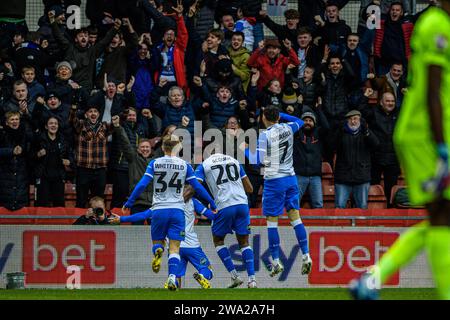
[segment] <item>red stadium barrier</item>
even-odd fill
[[[398,227],[405,227],[413,225],[421,221],[427,217],[427,213],[425,209],[370,209],[366,210],[358,209],[300,209],[300,215],[303,221],[306,226],[375,226]],[[266,226],[266,220],[262,213],[261,208],[250,209],[251,220],[251,224],[257,226]],[[279,220],[279,225],[291,225],[287,215],[282,215]]]
[[[300,214],[306,226],[375,226],[398,227],[406,227],[417,223],[427,217],[427,212],[423,209],[370,209],[366,210],[358,209],[301,209]],[[85,213],[87,209],[75,208],[56,208],[34,207],[28,207],[15,211],[11,211],[5,208],[0,208],[0,224],[20,224],[53,225],[65,225],[72,224],[77,218]],[[266,220],[262,213],[261,208],[250,209],[251,221],[251,225],[256,226],[266,226]],[[279,218],[279,225],[284,226],[291,225],[286,214]],[[117,214],[122,215],[121,209],[115,207],[112,211]]]
[[[52,208],[44,207],[25,207],[19,210],[13,211],[0,207],[0,224],[15,225],[31,224],[42,225],[71,225],[75,220],[86,212],[86,209],[69,207],[56,207]],[[120,208],[115,208],[111,211],[117,214],[122,215]]]

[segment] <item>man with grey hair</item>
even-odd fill
[[[168,82],[165,78],[161,78],[157,87],[156,85],[151,95],[151,103],[153,107],[152,110],[156,115],[162,119],[162,131],[169,125],[173,125],[185,127],[193,138],[194,132],[194,124],[195,116],[194,109],[190,101],[186,99],[185,95],[181,87],[177,86],[172,86],[169,90],[167,97],[167,101],[165,102],[160,101],[161,96],[163,95],[164,87]]]

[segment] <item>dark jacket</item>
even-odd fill
[[[244,17],[258,17],[259,13],[262,9],[262,3],[267,1],[261,0],[244,0],[246,1],[241,1],[241,6],[243,13]]]
[[[336,77],[330,71],[326,71],[325,75],[326,77],[326,82],[323,99],[323,110],[329,121],[339,121],[344,119],[345,114],[349,111],[348,96],[352,89],[355,78],[351,69],[351,68],[345,60],[343,63],[343,68]],[[330,123],[332,127],[334,126]]]
[[[256,110],[262,107],[267,107],[265,106],[271,105],[279,107],[280,111],[282,110],[282,93],[276,94],[268,90],[266,86],[263,90],[259,91],[257,86],[253,86],[250,84],[248,88],[248,96],[249,106],[252,110]]]
[[[349,50],[347,46],[342,47],[340,55],[348,62],[352,68],[354,74],[358,77],[359,83],[361,86],[367,79],[367,75],[369,72],[369,59],[368,55],[360,45],[353,51]]]
[[[209,103],[209,107],[203,109],[205,113],[208,113],[210,122],[214,127],[219,128],[223,127],[229,117],[237,115],[239,107],[239,102],[232,97],[227,103],[223,103],[214,95],[206,95],[205,100]],[[204,91],[208,91],[206,88]]]
[[[154,21],[153,26],[154,26],[151,30],[151,36],[152,42],[156,44],[161,42],[164,33],[168,28],[172,28],[173,30],[177,30],[177,26],[176,22],[172,17],[166,16],[160,12],[152,5],[147,1],[142,1],[142,7],[147,17],[151,18]]]
[[[313,81],[309,83],[305,83],[303,79],[299,80],[301,81],[298,81],[299,86],[297,90],[296,90],[298,95],[302,95],[303,99],[303,105],[308,106],[312,108],[314,108],[316,103],[318,99],[318,97],[322,96],[323,92],[323,88],[321,84],[313,80]]]
[[[325,9],[325,2],[322,0],[302,0],[298,2],[298,10],[300,13],[300,20],[304,26],[308,26],[311,30],[315,30],[316,26],[314,16],[319,15],[324,19]],[[336,0],[332,2],[335,2],[339,9],[342,9],[350,0]]]
[[[46,178],[47,176],[46,169],[50,169],[47,164],[48,160],[48,156],[50,151],[51,142],[47,132],[42,132],[36,139],[31,150],[34,167],[34,178]],[[62,161],[67,158],[71,163],[71,167],[74,168],[74,156],[72,151],[64,138],[64,136],[58,133],[56,137],[56,143],[57,149],[53,151],[55,151],[59,159],[59,166],[50,168],[53,172],[53,177],[57,177],[61,180],[65,180],[66,175],[66,171]],[[46,149],[46,155],[42,157],[37,157],[37,153],[42,149]]]
[[[389,114],[383,111],[382,107],[379,105],[375,108],[370,108],[366,118],[372,132],[379,139],[379,145],[373,150],[372,157],[372,161],[382,166],[399,166],[395,150],[394,148],[393,137],[394,128],[398,118],[399,109],[395,108],[393,112]]]
[[[298,27],[297,29],[289,29],[286,25],[282,25],[275,22],[268,16],[267,16],[262,19],[262,21],[266,27],[271,30],[274,34],[280,41],[281,42],[286,39],[290,40],[292,44],[292,46],[296,51],[298,48],[297,38],[298,32],[298,28],[302,27],[301,26],[299,22]]]
[[[89,98],[90,91],[83,87],[76,89],[72,88],[72,86],[68,82],[72,80],[63,80],[56,78],[55,82],[48,84],[47,88],[47,92],[53,92],[60,98],[61,102],[69,105],[76,104],[82,107],[84,106]]]
[[[111,51],[105,50],[103,59],[104,59],[102,66],[98,75],[96,79],[96,84],[97,88],[103,88],[104,78],[105,73],[116,80],[121,83],[126,83],[126,76],[128,57],[134,50],[138,45],[138,37],[135,32],[131,34],[127,31],[128,32],[124,32],[125,38],[124,38],[126,45],[124,46],[119,46]]]
[[[381,20],[381,28],[375,31],[374,50],[374,56],[377,58],[381,58],[386,65],[389,65],[400,60],[405,66],[411,55],[411,50],[410,41],[414,27],[414,23],[402,17],[399,21],[393,22],[389,16],[387,20]]]
[[[26,0],[17,0],[13,1],[0,1],[0,17],[6,17],[18,19],[25,19],[26,11]]]
[[[51,25],[46,14],[40,18],[38,22],[39,28],[37,31],[40,34],[42,38],[48,40],[48,46],[46,49],[47,53],[52,57],[54,61],[61,61],[64,56],[64,52],[58,43],[53,34],[52,30]],[[61,33],[67,38],[65,39],[72,40],[68,32],[67,33],[67,28],[65,24],[58,24],[58,29],[59,27]]]
[[[6,114],[7,112],[12,111],[19,112],[20,110],[19,101],[13,96],[11,96],[9,100],[2,106],[2,110],[1,111],[2,115]],[[28,121],[35,107],[36,103],[30,99],[28,97],[27,102],[27,107],[29,114],[27,115],[25,114],[21,115],[21,119],[26,119],[24,120]]]
[[[335,137],[334,145],[336,152],[336,161],[334,171],[334,176],[335,184],[346,184],[351,185],[367,183],[371,181],[371,150],[377,146],[379,142],[377,137],[372,132],[370,129],[366,128],[362,121],[362,123],[359,131],[355,134],[351,134],[345,129],[346,125],[341,126]]]
[[[217,5],[215,11],[214,18],[216,22],[220,25],[223,15],[224,15],[228,14],[233,16],[236,21],[236,16],[238,8],[240,7],[242,1],[240,0],[217,0]]]
[[[98,118],[102,119],[104,114],[106,101],[106,93],[102,90],[98,92],[93,96],[89,99],[88,106],[93,105],[97,106],[100,113],[100,117]],[[123,111],[126,106],[125,100],[125,95],[116,93],[113,98],[111,109],[111,116],[120,115]]]
[[[32,42],[24,42],[18,50],[15,51],[14,58],[16,65],[17,70],[21,70],[24,66],[32,66],[35,68],[36,80],[41,83],[45,83],[44,72],[45,68],[51,65],[52,60],[50,56],[45,52],[47,51],[43,49],[38,45]]]
[[[28,113],[21,114],[20,119],[21,117],[21,123],[24,127],[27,132],[31,132],[30,131],[32,127],[32,113],[35,107],[36,103],[32,101],[29,99],[27,99],[28,111]],[[11,111],[20,112],[20,108],[18,99],[17,101],[14,96],[11,96],[9,100],[2,106],[0,110],[0,114],[1,118],[0,121],[4,122],[4,115],[9,111]]]
[[[319,72],[321,65],[321,61],[323,57],[323,50],[318,46],[311,42],[311,43],[306,49],[306,65],[314,67],[315,71],[314,77],[315,76],[316,78],[320,77]],[[293,72],[296,77],[298,77],[298,68],[294,68]],[[297,45],[296,44],[295,49],[295,50],[298,56],[299,53],[299,46]],[[300,61],[300,56],[299,59]]]
[[[193,138],[194,130],[195,113],[194,108],[190,101],[185,100],[183,104],[180,108],[176,108],[171,105],[168,100],[166,104],[159,101],[161,94],[161,87],[157,86],[153,91],[151,95],[152,105],[152,111],[162,119],[162,131],[168,126],[172,124],[177,126],[181,126],[183,116],[189,117],[190,121],[187,128]]]
[[[323,144],[322,142],[325,138],[329,129],[328,123],[323,113],[320,109],[315,109],[315,113],[317,121],[313,129],[309,130],[302,128],[294,135],[293,162],[294,168],[296,175],[311,177],[312,176],[322,176],[322,160]]]
[[[233,74],[227,78],[222,80],[217,77],[208,77],[204,80],[207,86],[212,95],[216,94],[220,85],[226,85],[231,89],[232,95],[235,99],[239,100],[245,99],[245,94],[242,83],[241,79]]]
[[[322,38],[322,42],[329,45],[332,52],[339,52],[339,48],[345,46],[347,40],[347,36],[352,32],[351,28],[346,24],[344,20],[339,20],[338,22],[332,23],[326,21],[325,26],[319,29],[318,33]]]
[[[40,97],[45,97],[46,93],[44,86],[35,80],[30,84],[27,83],[28,95],[31,101],[35,101],[37,97],[42,96]]]
[[[5,207],[11,210],[16,210],[29,205],[29,183],[30,179],[28,167],[30,154],[31,137],[26,132],[22,124],[16,131],[8,127],[0,129],[0,207]],[[13,155],[13,151],[16,146],[22,146],[22,154],[17,156]]]
[[[208,33],[210,29],[214,28],[214,21],[215,7],[218,0],[207,0],[201,2],[197,14],[194,19],[194,26],[195,30],[198,34],[198,35],[202,40],[206,39]]]
[[[86,88],[90,92],[93,87],[93,78],[96,60],[97,58],[111,41],[117,32],[116,28],[111,28],[105,36],[104,38],[99,41],[93,46],[89,46],[82,48],[67,39],[62,35],[56,22],[51,25],[53,34],[60,45],[65,52],[65,61],[74,61],[76,65],[73,70],[73,80],[81,86]]]
[[[33,131],[39,130],[41,132],[45,131],[45,126],[47,121],[49,117],[54,116],[58,118],[59,122],[59,131],[64,135],[66,142],[70,144],[71,139],[72,135],[72,127],[69,121],[70,109],[70,105],[62,103],[55,109],[51,109],[46,106],[36,102],[36,106],[32,114]]]
[[[74,225],[110,225],[110,223],[108,220],[108,219],[111,215],[107,210],[105,213],[106,216],[104,220],[102,221],[99,220],[94,217],[85,218],[87,217],[84,214],[77,219],[73,224]]]

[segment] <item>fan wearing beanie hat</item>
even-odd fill
[[[69,69],[71,73],[73,71],[72,66],[68,61],[63,61],[59,63],[58,64],[56,68],[57,72],[61,67],[65,67]]]
[[[58,78],[64,81],[66,81],[70,79],[72,75],[73,69],[71,64],[67,61],[63,61],[59,63],[58,63],[56,67],[57,77]]]
[[[308,112],[304,112],[301,117],[302,120],[306,120],[304,119],[309,118],[314,122],[315,125],[316,123],[316,117],[313,112],[306,111]]]
[[[295,91],[292,87],[288,86],[290,87],[286,87],[283,93],[282,98],[282,102],[283,110],[287,113],[294,116],[299,117],[300,115],[300,109],[301,109],[298,102],[298,97]]]
[[[45,100],[47,104],[47,106],[53,109],[60,105],[60,98],[57,93],[58,92],[51,91],[46,94]]]
[[[298,98],[293,88],[289,87],[283,92],[282,102],[286,104],[293,104],[297,103],[297,98]]]
[[[300,131],[299,135],[295,136],[294,149],[294,167],[299,187],[300,201],[305,193],[309,190],[310,197],[310,203],[312,208],[323,208],[322,182],[321,178],[322,172],[322,156],[323,142],[326,136],[329,126],[325,116],[320,109],[311,110],[309,107],[303,107],[307,110],[300,116],[304,123]]]

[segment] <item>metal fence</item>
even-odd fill
[[[38,23],[39,19],[44,13],[44,6],[42,0],[27,0],[27,12],[26,19],[30,30],[34,31],[38,29]],[[357,26],[360,7],[360,1],[350,1],[343,9],[341,12],[341,18],[351,27],[353,31],[356,31]],[[87,19],[85,14],[86,0],[81,0],[81,25],[86,27],[89,23],[89,20]],[[426,5],[427,1],[422,1],[412,1],[412,3],[417,2],[416,9],[418,11],[423,9]],[[297,4],[299,0],[289,0],[289,8],[297,9]],[[284,21],[283,17],[279,16],[272,18],[279,23],[283,23]],[[270,31],[266,29],[265,31],[267,35],[270,35]],[[1,0],[6,1],[8,0]]]

